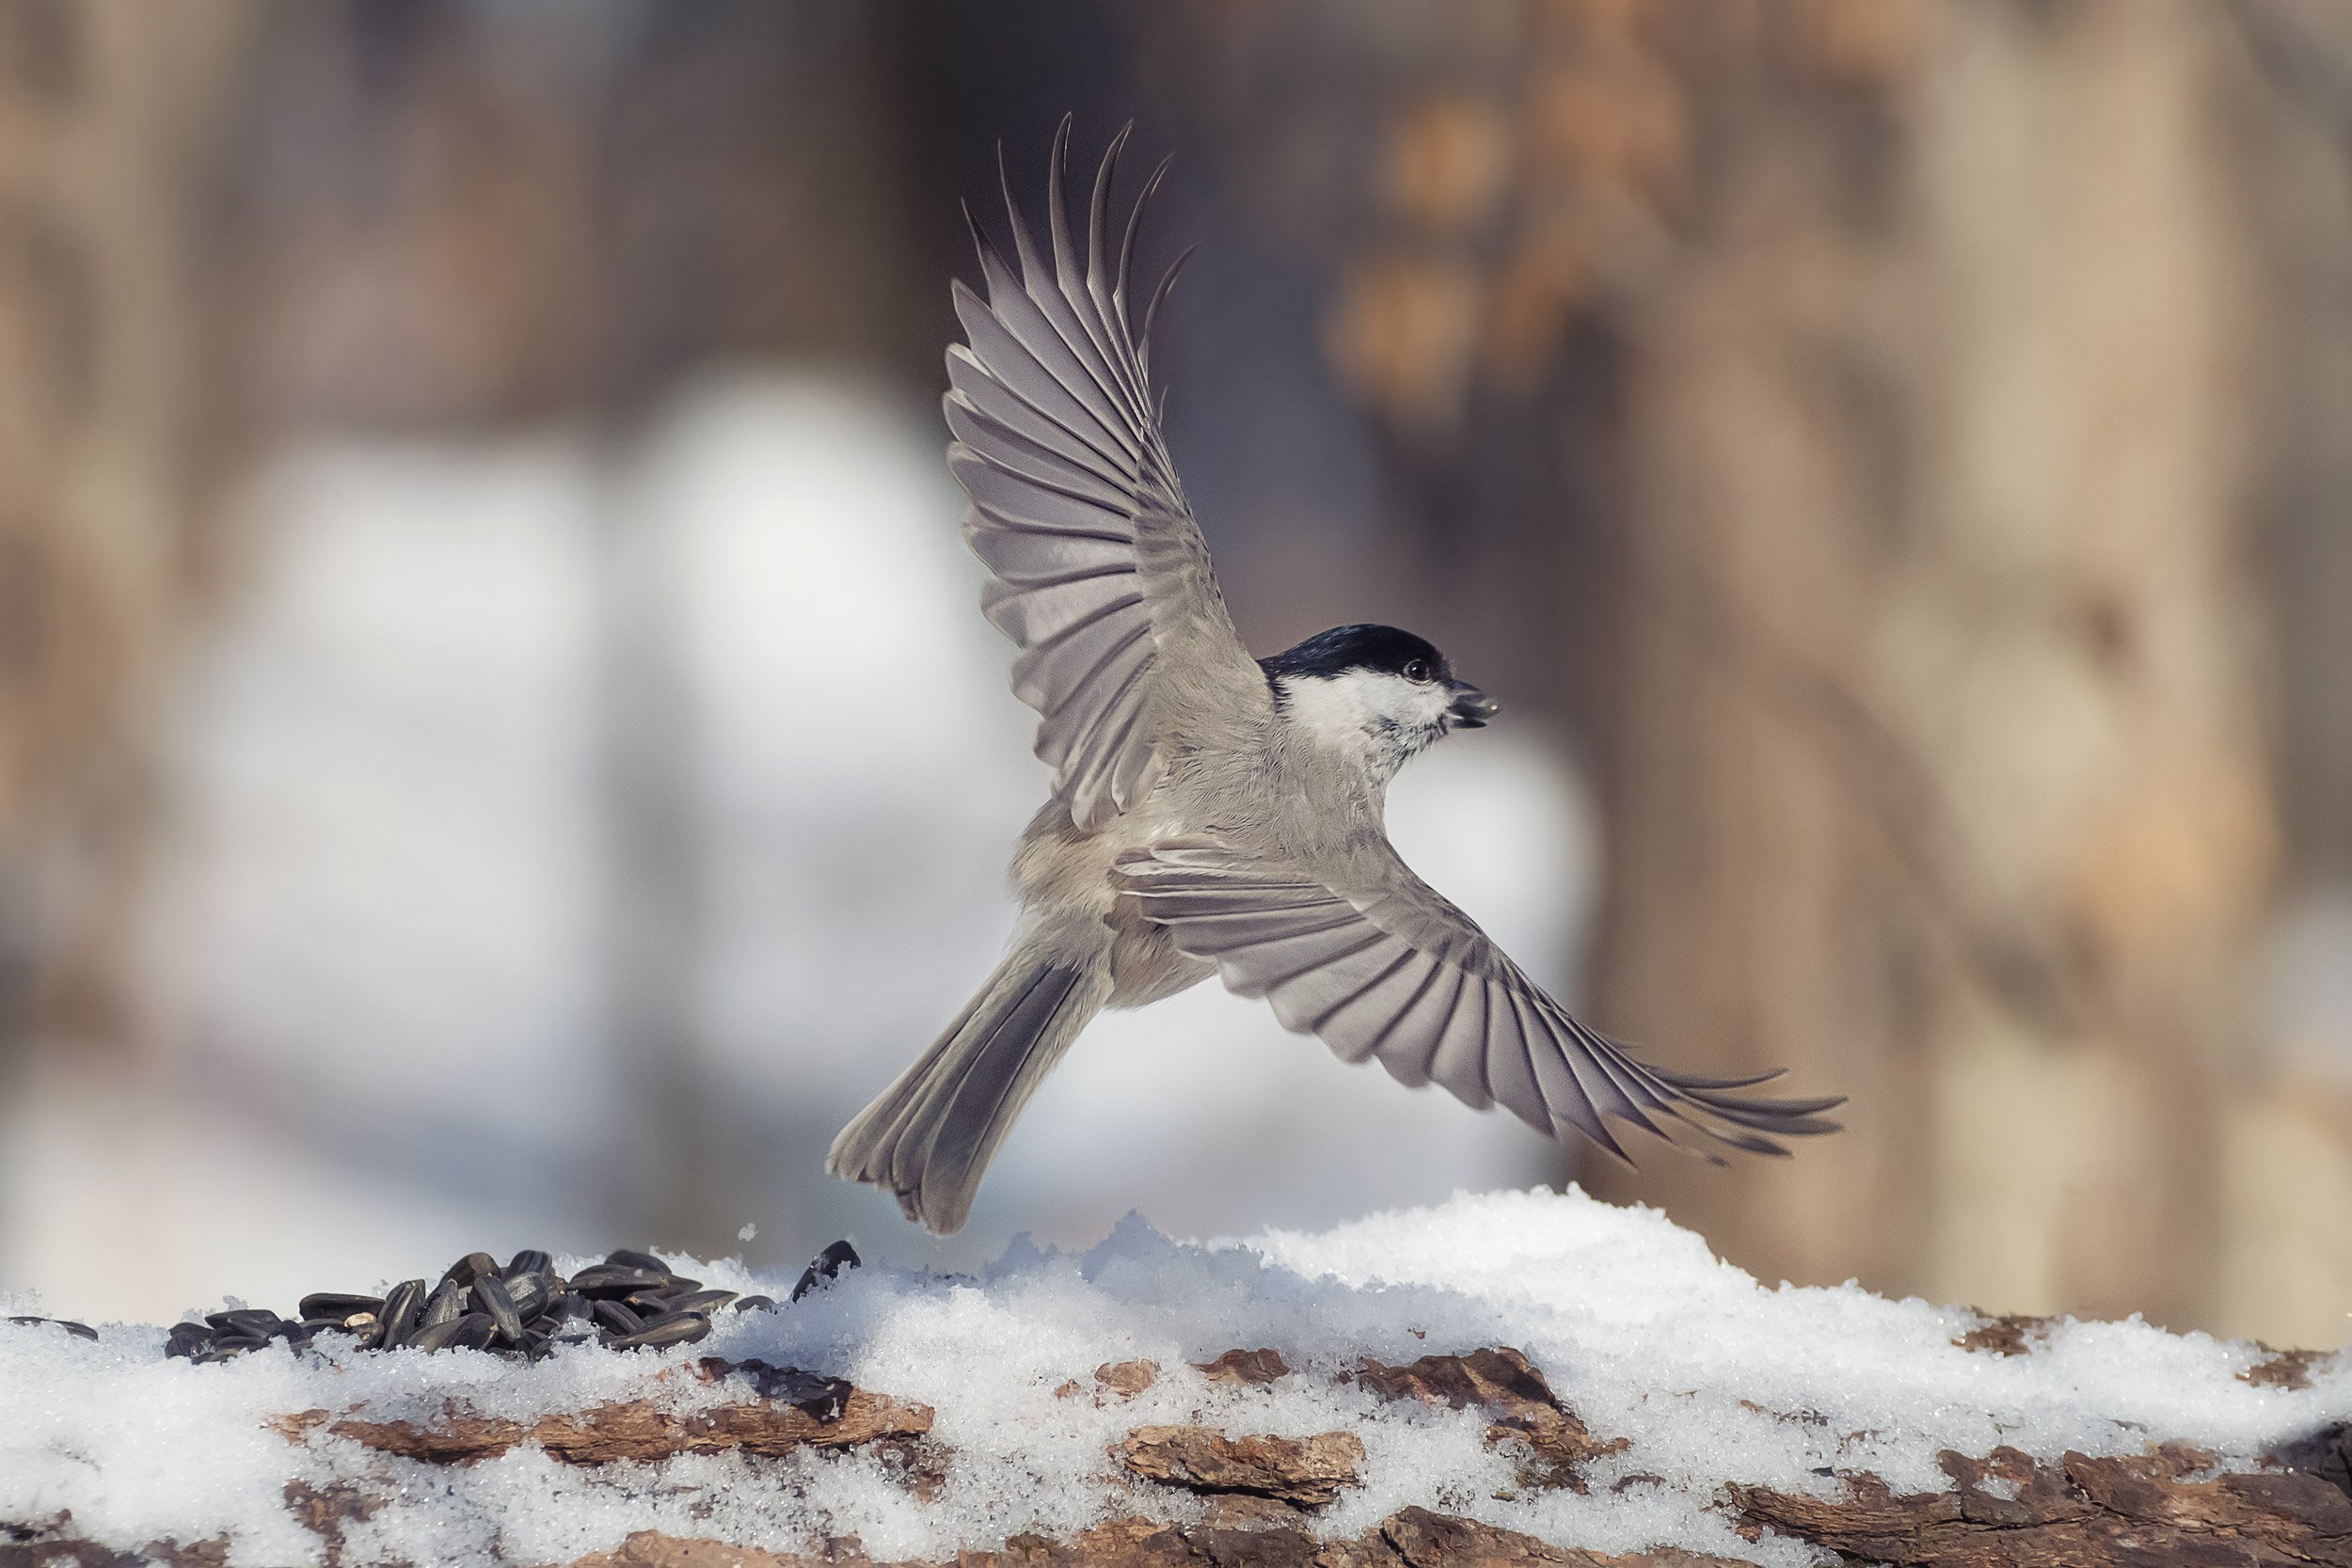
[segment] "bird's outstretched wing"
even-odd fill
[[[1150,326],[1177,272],[1171,268],[1136,321],[1128,277],[1138,220],[1160,174],[1154,173],[1129,219],[1115,260],[1105,245],[1105,223],[1122,133],[1109,145],[1092,191],[1082,262],[1062,198],[1069,125],[1066,119],[1052,150],[1049,258],[1040,254],[1007,187],[1016,272],[975,227],[987,298],[957,281],[952,297],[969,341],[947,350],[949,467],[971,499],[966,539],[994,578],[983,591],[983,612],[1019,645],[1013,689],[1041,716],[1034,749],[1057,772],[1056,793],[1079,827],[1091,830],[1143,797],[1159,774],[1161,736],[1170,723],[1234,721],[1269,704],[1263,678],[1236,635],[1167,451],[1148,373]],[[1180,663],[1187,679],[1173,684],[1163,676]]]
[[[1737,1079],[1702,1078],[1656,1068],[1580,1022],[1525,975],[1469,917],[1421,880],[1390,849],[1367,863],[1366,889],[1343,894],[1296,865],[1241,855],[1215,842],[1170,841],[1120,857],[1113,875],[1186,953],[1216,961],[1227,987],[1243,995],[1266,997],[1287,1028],[1318,1036],[1348,1062],[1375,1057],[1400,1082],[1416,1086],[1436,1082],[1476,1109],[1499,1102],[1547,1135],[1573,1126],[1622,1159],[1628,1157],[1604,1118],[1609,1117],[1670,1140],[1691,1129],[1731,1148],[1760,1153],[1787,1153],[1773,1138],[1837,1131],[1820,1116],[1843,1099],[1779,1100],[1738,1095],[1777,1073]]]

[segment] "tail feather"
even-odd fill
[[[1089,968],[1018,951],[1003,964],[947,1030],[834,1139],[827,1164],[834,1174],[893,1191],[907,1216],[944,1235],[962,1226],[980,1180],[1019,1112],[1104,999],[1107,984]]]

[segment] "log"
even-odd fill
[[[1900,1493],[1869,1473],[1842,1474],[1834,1496],[1812,1496],[1733,1481],[1712,1501],[1746,1541],[1798,1540],[1851,1560],[1926,1568],[2144,1568],[2158,1564],[2352,1568],[2352,1422],[2256,1462],[2225,1465],[2195,1445],[2167,1441],[2134,1455],[2037,1458],[2011,1448],[1939,1456],[1949,1491]],[[652,1373],[644,1395],[522,1423],[450,1403],[429,1420],[366,1408],[291,1412],[269,1424],[334,1479],[287,1482],[287,1513],[319,1540],[329,1568],[366,1568],[345,1535],[423,1469],[472,1465],[526,1446],[570,1465],[646,1466],[687,1454],[738,1453],[757,1464],[804,1455],[867,1453],[918,1501],[931,1497],[955,1469],[930,1407],[794,1369],[708,1357]],[[1108,1568],[1112,1565],[1316,1565],[1320,1568],[1718,1568],[1751,1560],[1661,1547],[1614,1556],[1560,1546],[1480,1520],[1422,1506],[1399,1507],[1367,1528],[1337,1530],[1322,1521],[1359,1486],[1367,1448],[1345,1429],[1298,1435],[1228,1429],[1208,1421],[1137,1423],[1109,1450],[1103,1525],[1059,1539],[1018,1533],[995,1548],[900,1563],[914,1568]],[[1500,1345],[1391,1363],[1367,1356],[1343,1375],[1381,1401],[1485,1413],[1488,1443],[1512,1452],[1521,1488],[1587,1488],[1587,1468],[1626,1441],[1589,1429],[1523,1353]],[[794,1551],[645,1529],[570,1568],[857,1568],[876,1561],[853,1535]],[[0,1524],[0,1568],[113,1568],[140,1561],[213,1568],[230,1560],[227,1541],[155,1542],[129,1553],[86,1539],[65,1516]],[[1236,1350],[1195,1366],[1210,1383],[1248,1387],[1297,1376],[1271,1351]],[[1983,1354],[2026,1354],[2041,1330],[2031,1320],[1990,1319],[1964,1338]],[[1153,1386],[1139,1361],[1099,1368],[1096,1394],[1113,1408]],[[2319,1356],[2283,1352],[2248,1370],[2247,1381],[2280,1387],[2321,1369]],[[730,1396],[718,1404],[678,1411],[663,1387],[683,1371]]]

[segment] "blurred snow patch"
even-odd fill
[[[262,1280],[379,1256],[402,1225],[471,1244],[562,1243],[611,1229],[610,1149],[641,1132],[607,992],[615,899],[605,767],[614,615],[653,610],[688,741],[653,760],[681,778],[699,940],[683,960],[707,1148],[718,1239],[756,1218],[755,1258],[782,1263],[850,1228],[904,1260],[968,1267],[1025,1230],[1063,1242],[1092,1236],[1133,1207],[1186,1234],[1236,1234],[1558,1174],[1562,1150],[1512,1121],[1345,1065],[1215,985],[1095,1024],[1017,1126],[963,1236],[941,1244],[900,1222],[891,1200],[821,1173],[831,1134],[927,1044],[991,969],[1013,924],[1003,878],[1013,837],[1044,797],[1048,775],[1028,752],[1035,718],[1008,692],[1009,646],[982,621],[935,413],[827,376],[735,375],[690,388],[639,439],[603,451],[565,435],[501,443],[349,442],[288,451],[250,488],[245,534],[259,564],[178,704],[149,966],[163,1071],[146,1086],[67,1085],[87,1113],[48,1118],[52,1159],[19,1164],[18,1222],[0,1241],[0,1285],[38,1282],[70,1311],[159,1314],[223,1287],[208,1259],[227,1254]],[[1546,982],[1565,988],[1594,884],[1591,812],[1558,748],[1509,720],[1418,760],[1394,788],[1393,833],[1405,855]],[[151,1180],[137,1220],[72,1196],[75,1169],[146,1170],[140,1140],[206,1148],[267,1186],[350,1197],[342,1230],[228,1222],[214,1183]],[[8,1110],[12,1123],[44,1119],[38,1098]],[[169,1229],[187,1249],[138,1241]]]

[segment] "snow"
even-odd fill
[[[231,1565],[322,1560],[281,1500],[287,1484],[356,1481],[385,1499],[349,1536],[345,1560],[566,1562],[644,1528],[783,1548],[854,1533],[877,1558],[940,1558],[1027,1529],[1062,1537],[1128,1512],[1183,1518],[1199,1505],[1120,1478],[1105,1450],[1139,1424],[1198,1421],[1237,1435],[1352,1430],[1365,1446],[1362,1483],[1313,1518],[1318,1532],[1346,1537],[1413,1503],[1605,1552],[1670,1544],[1781,1565],[1818,1560],[1795,1541],[1741,1542],[1718,1505],[1726,1480],[1835,1496],[1845,1474],[1870,1471],[1900,1491],[1943,1489],[1936,1451],[2125,1454],[2168,1438],[2193,1440],[2237,1463],[2352,1415],[2352,1366],[2322,1364],[2304,1391],[2253,1386],[2236,1377],[2264,1355],[2256,1347],[2126,1323],[2058,1323],[2030,1354],[2005,1358],[1952,1346],[1978,1321],[1967,1310],[1834,1289],[1761,1286],[1652,1210],[1611,1207],[1573,1190],[1471,1195],[1335,1227],[1203,1243],[1169,1241],[1136,1216],[1075,1255],[1018,1242],[976,1275],[866,1267],[779,1313],[729,1316],[698,1346],[626,1356],[580,1347],[529,1368],[475,1354],[298,1355],[279,1346],[210,1368],[163,1359],[158,1327],[107,1324],[92,1344],[55,1328],[0,1326],[0,1521],[42,1520],[71,1510],[74,1530],[116,1548],[227,1535]],[[264,1424],[271,1415],[365,1403],[372,1418],[431,1419],[448,1399],[520,1421],[608,1400],[656,1397],[686,1406],[728,1396],[687,1377],[649,1382],[656,1370],[708,1354],[801,1365],[935,1407],[947,1480],[935,1498],[918,1503],[873,1454],[685,1457],[657,1465],[564,1466],[528,1448],[462,1468],[383,1458],[330,1435],[293,1444]],[[1589,1493],[1516,1489],[1508,1458],[1485,1445],[1483,1415],[1381,1402],[1343,1374],[1367,1354],[1393,1363],[1490,1345],[1521,1348],[1597,1435],[1630,1445],[1588,1465]],[[1260,1346],[1279,1349],[1294,1372],[1264,1387],[1211,1384],[1185,1364]],[[1125,1401],[1094,1390],[1095,1366],[1141,1357],[1164,1369],[1155,1386]],[[783,1297],[791,1276],[673,1259],[683,1273]]]

